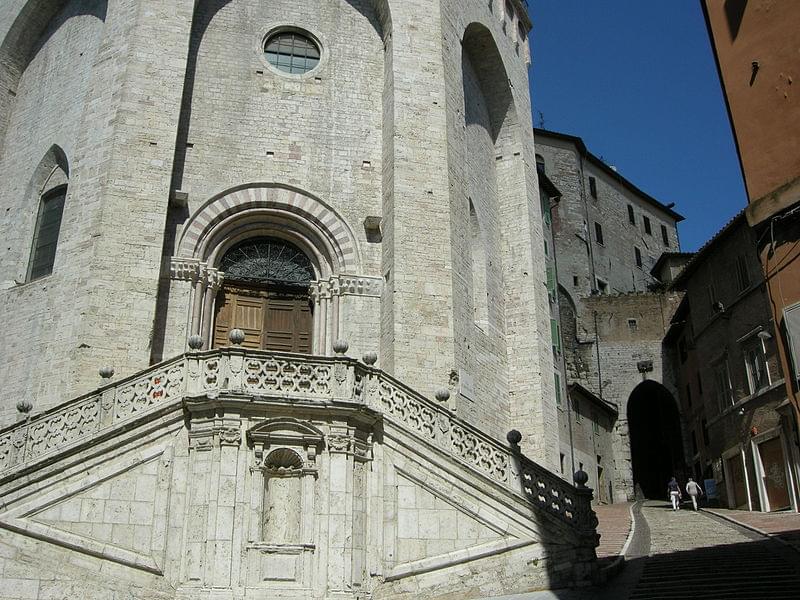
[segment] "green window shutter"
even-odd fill
[[[555,279],[555,267],[551,264],[546,265],[547,287],[548,291],[552,294],[555,292],[555,286],[556,288]]]
[[[554,351],[559,352],[561,351],[559,325],[557,319],[551,319],[551,329],[552,343]]]

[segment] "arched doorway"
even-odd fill
[[[638,485],[646,497],[658,499],[666,498],[667,483],[672,476],[683,478],[685,466],[680,418],[675,400],[665,386],[653,381],[644,381],[635,388],[628,399],[627,413],[631,450],[633,477],[634,485]]]
[[[274,237],[261,236],[246,239],[227,250],[219,263],[219,270],[225,274],[224,283],[217,296],[213,337],[213,347],[228,346],[228,332],[235,327],[245,332],[244,347],[263,350],[312,353],[313,316],[309,296],[309,285],[316,277],[312,263],[306,254],[291,242]]]

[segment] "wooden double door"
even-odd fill
[[[225,283],[217,298],[213,342],[215,348],[229,345],[228,336],[231,329],[238,328],[245,332],[245,340],[242,345],[247,348],[311,354],[312,347],[313,316],[307,290],[288,287],[270,286],[262,286],[234,283]]]

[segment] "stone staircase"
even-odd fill
[[[434,572],[448,573],[437,584],[444,595],[475,578],[475,567],[458,567],[478,561],[508,580],[476,584],[475,593],[517,580],[556,585],[585,584],[596,578],[597,521],[591,506],[591,489],[575,487],[522,455],[517,446],[500,443],[454,415],[444,403],[429,399],[378,369],[345,356],[323,357],[254,351],[234,347],[210,351],[190,352],[0,430],[0,517],[0,527],[154,574],[172,576],[176,586],[189,567],[181,565],[183,549],[170,550],[170,533],[161,533],[157,551],[131,551],[72,533],[48,537],[55,526],[30,521],[29,516],[50,508],[30,508],[40,486],[55,498],[58,478],[78,478],[135,441],[139,445],[152,438],[154,445],[163,429],[173,436],[187,431],[189,458],[177,458],[182,450],[147,450],[160,457],[164,475],[158,475],[167,498],[176,480],[173,463],[191,465],[191,455],[216,449],[208,456],[224,456],[235,448],[238,456],[258,438],[262,453],[277,440],[299,439],[296,433],[257,433],[272,427],[267,414],[308,415],[308,423],[320,423],[326,414],[371,428],[372,433],[323,436],[309,425],[301,446],[317,445],[303,471],[316,468],[313,457],[323,448],[350,456],[350,465],[379,458],[393,471],[378,478],[397,478],[397,485],[416,491],[416,504],[404,505],[401,497],[380,510],[419,516],[420,523],[436,514],[443,522],[465,516],[476,532],[473,547],[448,540],[414,541],[405,559],[399,556],[369,568],[378,584],[373,597],[415,598]],[[154,523],[177,527],[168,506],[155,509]],[[341,597],[365,597],[358,584],[345,584]],[[538,553],[520,554],[519,549],[535,544]],[[542,573],[540,579],[526,579],[538,566]],[[296,552],[321,552],[307,545]],[[196,589],[185,597],[199,597]],[[366,536],[365,524],[357,538]],[[183,535],[175,528],[172,538]],[[230,464],[243,464],[240,457]]]
[[[772,542],[765,541],[705,548],[666,555],[657,555],[648,559],[639,582],[629,600],[654,600],[687,597],[699,597],[709,600],[763,599],[778,600],[796,600],[800,595],[800,580],[796,569],[791,565],[776,558],[775,554],[766,546]]]

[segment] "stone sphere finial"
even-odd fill
[[[245,340],[245,335],[244,331],[238,328],[235,328],[229,331],[228,337],[231,343],[235,346],[240,346]]]
[[[334,341],[332,346],[335,353],[339,356],[344,356],[348,349],[349,345],[347,341],[342,339],[339,339]]]
[[[24,415],[30,413],[33,407],[32,403],[28,399],[24,399],[17,402],[16,407],[18,412]]]
[[[188,345],[191,350],[195,351],[200,350],[203,346],[203,337],[197,334],[192,334],[188,339]]]
[[[507,433],[506,438],[509,443],[513,446],[518,446],[522,438],[522,433],[515,429],[512,429]]]
[[[110,379],[114,374],[114,368],[110,366],[103,366],[98,370],[99,376],[105,380]]]
[[[376,352],[372,351],[369,351],[364,354],[362,358],[363,362],[367,365],[372,366],[376,363],[378,356]]]
[[[439,388],[435,393],[435,398],[439,401],[443,403],[448,401],[450,397],[450,391],[446,388]]]
[[[579,470],[574,473],[573,478],[577,488],[585,488],[589,478],[588,474],[584,470]]]

